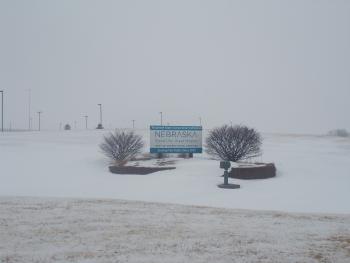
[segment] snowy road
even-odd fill
[[[309,262],[349,262],[350,252],[350,215],[295,214],[276,212],[263,212],[149,203],[113,200],[44,199],[40,198],[9,198],[1,197],[0,202],[0,262],[24,262],[28,263],[59,262],[91,263],[140,262],[218,262],[267,262]]]

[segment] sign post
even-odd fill
[[[233,184],[229,184],[228,181],[228,169],[231,167],[231,163],[228,161],[221,161],[220,164],[220,168],[224,169],[224,184],[219,184],[218,186],[219,188],[232,189],[240,188],[240,185]]]

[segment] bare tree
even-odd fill
[[[142,137],[136,134],[132,131],[128,132],[122,131],[116,131],[104,137],[104,142],[100,143],[100,147],[103,153],[112,160],[114,161],[117,166],[122,166],[126,164],[129,160],[133,158],[138,154],[139,154],[144,146],[144,142],[142,141]]]
[[[206,152],[210,155],[217,157],[223,160],[231,161],[236,162],[243,159],[247,159],[259,156],[261,153],[261,148],[262,140],[260,134],[256,130],[243,126],[238,125],[232,126],[225,125],[221,127],[216,128],[211,131],[206,139]]]

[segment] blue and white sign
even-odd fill
[[[153,153],[202,153],[202,126],[168,126],[150,125],[150,152]]]

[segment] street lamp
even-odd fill
[[[135,127],[135,120],[132,120],[133,126],[133,130]]]
[[[98,104],[98,105],[100,108],[100,122],[97,127],[97,129],[103,129],[102,120],[102,104]]]
[[[203,118],[199,117],[199,123],[201,127],[202,125],[202,119]]]
[[[43,112],[39,111],[37,112],[38,114],[39,123],[37,124],[39,124],[38,127],[39,132],[41,129],[41,113]]]
[[[160,114],[161,122],[160,123],[162,127],[163,124],[163,112],[159,112]]]
[[[0,90],[0,91],[2,95],[2,122],[1,126],[2,132],[4,131],[3,124],[3,98],[4,94],[3,96],[4,91],[2,90]]]
[[[31,130],[31,89],[28,89],[28,130]]]
[[[86,115],[82,117],[86,118],[85,119],[85,123],[86,125],[85,124],[87,130],[88,128],[88,116]]]

